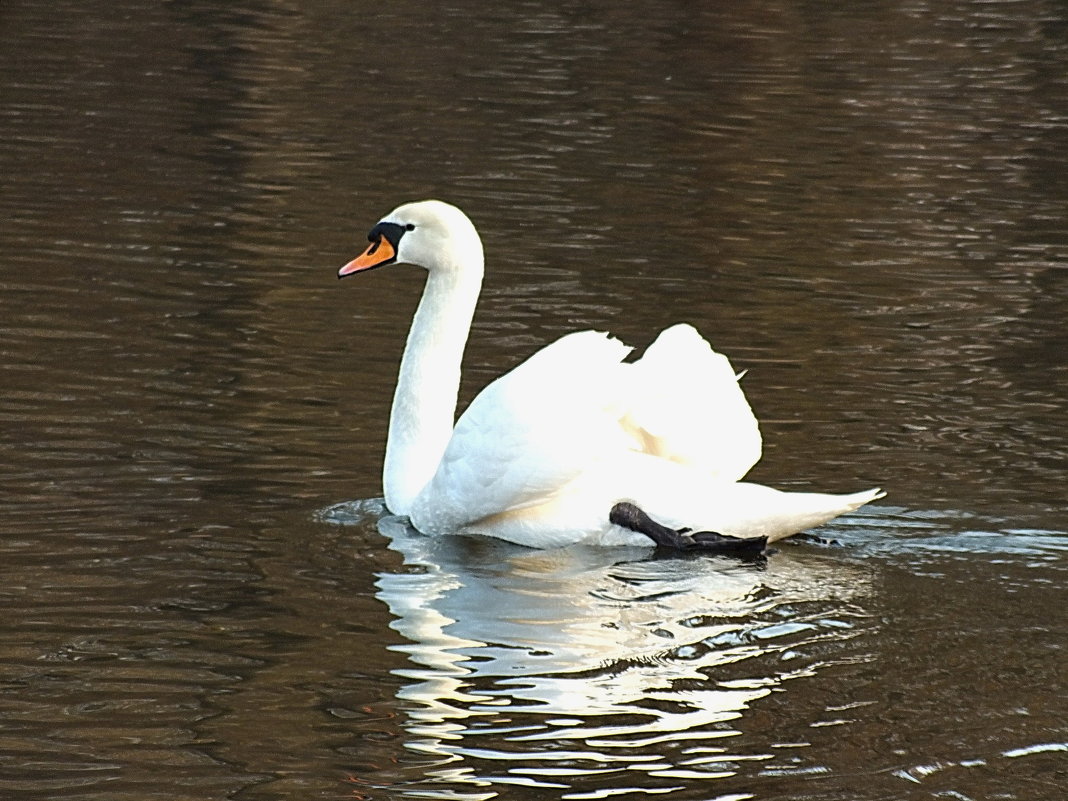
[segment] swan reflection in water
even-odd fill
[[[868,592],[868,573],[831,555],[793,548],[762,563],[745,563],[722,558],[654,559],[652,549],[581,546],[535,551],[497,541],[420,535],[402,518],[386,516],[377,525],[406,563],[404,571],[380,574],[377,595],[396,617],[391,626],[405,637],[411,666],[395,672],[409,681],[397,694],[406,705],[406,747],[419,755],[418,774],[407,790],[421,797],[492,798],[506,785],[513,796],[519,787],[568,789],[563,798],[600,797],[626,791],[665,792],[698,779],[719,779],[736,774],[742,761],[774,759],[777,740],[760,732],[732,749],[729,738],[744,733],[746,711],[793,677],[811,675],[835,656],[827,642],[851,639],[866,628],[866,616],[856,601]]]

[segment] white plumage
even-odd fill
[[[693,327],[682,323],[665,329],[637,362],[623,361],[631,349],[604,333],[586,331],[565,335],[486,387],[453,425],[460,377],[460,365],[483,275],[483,246],[471,222],[459,209],[439,201],[427,201],[399,206],[371,230],[369,250],[339,270],[339,277],[393,262],[417,264],[428,271],[427,283],[409,333],[392,408],[383,477],[387,507],[396,514],[408,515],[416,528],[429,535],[468,531],[535,547],[552,547],[580,541],[608,544],[649,544],[646,536],[609,523],[612,505],[629,500],[666,527],[708,530],[739,537],[783,538],[852,510],[882,495],[878,489],[847,495],[783,492],[740,480],[761,456],[759,427],[727,358],[715,352]]]

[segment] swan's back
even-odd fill
[[[710,480],[738,480],[760,456],[760,436],[755,419],[727,359],[714,351],[690,325],[678,325],[664,331],[637,363],[622,362],[631,349],[603,333],[587,331],[564,336],[485,388],[459,419],[439,467],[411,513],[416,527],[429,533],[452,531],[484,519],[556,502],[580,479],[587,488],[589,475],[612,475],[630,455],[642,453],[692,469]],[[597,510],[596,515],[606,520],[607,511]]]

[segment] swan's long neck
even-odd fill
[[[481,244],[469,247],[463,264],[444,264],[428,271],[427,282],[410,330],[402,359],[391,413],[383,473],[384,494],[387,506],[394,514],[408,514],[415,498],[434,475],[453,431],[460,379],[462,358],[482,282],[483,260]]]

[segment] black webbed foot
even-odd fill
[[[658,523],[633,504],[622,502],[617,504],[610,510],[609,520],[614,524],[645,535],[651,539],[658,547],[677,551],[714,553],[750,557],[763,553],[767,544],[767,538],[740,538],[709,531],[692,532],[688,529],[676,530]]]

